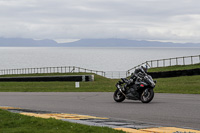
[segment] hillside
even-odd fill
[[[0,47],[200,47],[200,44],[196,43],[176,43],[168,42],[150,41],[143,40],[137,41],[139,40],[118,39],[113,38],[103,39],[81,39],[77,41],[73,42],[63,43],[57,43],[56,41],[48,39],[39,40],[35,40],[30,38],[6,38],[0,37]]]
[[[40,40],[36,40],[29,38],[4,38],[0,37],[0,47],[50,47],[57,46],[57,42],[53,40],[48,39]]]
[[[147,41],[143,40],[139,41],[137,40],[119,39],[113,39],[109,38],[111,39],[82,39],[78,41],[69,43],[62,43],[58,45],[62,46],[60,45],[67,47],[200,47],[200,44],[188,43],[177,43],[167,42],[151,41]]]

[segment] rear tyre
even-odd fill
[[[125,100],[125,97],[119,90],[118,88],[114,93],[113,97],[116,102],[121,102]]]
[[[147,103],[151,102],[154,96],[154,92],[153,89],[145,89],[142,94],[140,98],[143,103]]]

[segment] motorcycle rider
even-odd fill
[[[134,84],[137,78],[141,78],[139,75],[139,73],[146,74],[148,70],[148,66],[146,65],[144,65],[136,69],[135,70],[133,74],[132,72],[130,79],[127,80],[126,78],[126,83],[122,89],[124,92],[126,89],[126,87],[132,84]]]

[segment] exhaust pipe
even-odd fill
[[[120,92],[126,97],[126,96],[123,92],[120,85],[118,84],[116,85],[117,89],[119,89]]]

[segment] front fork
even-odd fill
[[[145,89],[144,94],[145,97],[148,96],[148,89]]]

